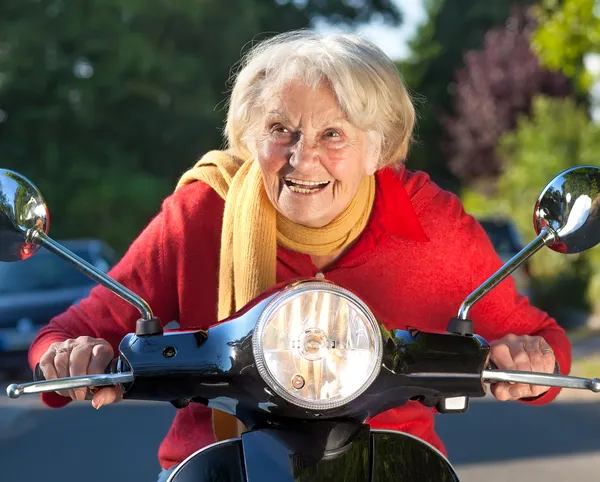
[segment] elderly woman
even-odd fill
[[[181,178],[174,193],[165,200],[161,209],[110,274],[147,300],[161,320],[178,320],[182,329],[204,329],[230,315],[273,284],[300,277],[324,277],[357,293],[387,328],[413,327],[427,331],[443,331],[465,297],[502,264],[480,225],[465,212],[458,197],[437,187],[424,172],[412,172],[404,167],[416,117],[408,93],[392,61],[374,44],[353,35],[321,35],[305,31],[282,34],[255,46],[245,57],[232,91],[225,129],[228,150],[208,152]],[[40,363],[46,378],[103,372],[123,336],[135,330],[136,310],[101,286],[79,303],[55,318],[42,329],[30,349],[30,366]],[[531,306],[508,278],[471,310],[476,332],[492,342],[491,359],[499,368],[568,373],[570,369],[570,346],[563,330],[546,314]],[[215,441],[211,411],[198,403],[179,410],[158,452],[164,479],[171,468],[200,448]],[[434,414],[420,403],[412,402],[371,419],[370,425],[412,433],[444,452],[444,447],[434,431]],[[542,405],[555,399],[559,390],[545,387],[498,383],[491,391],[497,399]],[[86,397],[84,389],[41,395],[46,404],[56,408]],[[120,399],[120,394],[112,387],[99,390],[91,401],[95,409]]]

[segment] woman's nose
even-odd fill
[[[320,163],[317,145],[311,145],[301,139],[294,147],[292,150],[289,162],[291,166],[300,171],[304,168],[309,167],[316,163]]]

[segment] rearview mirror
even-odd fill
[[[91,279],[109,289],[114,293],[137,308],[141,315],[136,326],[136,335],[142,336],[162,335],[163,330],[159,320],[155,318],[147,302],[140,297],[94,266],[76,255],[48,236],[49,228],[49,212],[43,197],[35,185],[20,173],[0,168],[0,261],[17,261],[27,259],[42,247],[75,266]]]
[[[33,242],[32,235],[37,232],[48,233],[50,222],[49,213],[45,202],[41,194],[34,184],[22,175],[9,170],[0,169],[0,261],[9,262],[23,260],[31,256],[40,247]]]
[[[468,335],[473,333],[473,326],[468,314],[472,306],[544,246],[564,254],[574,254],[590,249],[600,243],[600,167],[584,165],[567,169],[555,176],[542,190],[535,205],[534,212],[534,227],[537,237],[511,259],[466,298],[459,309],[458,316],[449,322],[448,331],[452,333]]]
[[[540,195],[534,209],[534,228],[538,235],[546,228],[550,228],[556,235],[556,239],[548,243],[548,247],[558,252],[568,254],[578,253],[589,249],[600,243],[600,168],[591,166],[582,166],[569,169],[560,173],[546,186]]]

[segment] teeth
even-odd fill
[[[293,185],[288,185],[288,187],[292,192],[301,193],[306,193],[306,194],[315,192],[320,190],[321,188],[322,187],[312,188],[303,188]]]
[[[328,184],[328,181],[322,182],[302,181],[303,180],[288,179],[286,178],[285,180],[292,183],[300,185],[313,186],[319,186],[323,185]]]

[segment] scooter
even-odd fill
[[[35,369],[33,382],[8,385],[8,397],[85,387],[120,386],[126,400],[167,401],[179,409],[195,402],[237,417],[247,430],[238,438],[224,440],[201,449],[182,462],[169,478],[169,482],[343,481],[374,482],[406,480],[458,482],[456,471],[438,450],[416,437],[395,431],[371,429],[365,422],[368,418],[415,400],[442,413],[464,413],[471,398],[486,396],[488,383],[507,382],[600,391],[600,380],[541,373],[500,370],[489,362],[490,345],[474,332],[468,314],[473,305],[544,246],[563,254],[580,253],[600,243],[600,167],[578,166],[559,173],[543,189],[534,207],[535,239],[466,298],[444,334],[412,330],[387,330],[379,323],[367,305],[352,292],[327,280],[301,279],[272,287],[231,317],[206,330],[165,332],[146,301],[49,237],[49,214],[44,198],[32,182],[14,171],[0,170],[0,261],[25,260],[42,247],[75,266],[92,279],[136,307],[141,314],[134,331],[120,342],[118,357],[100,374],[45,380],[39,366]]]

